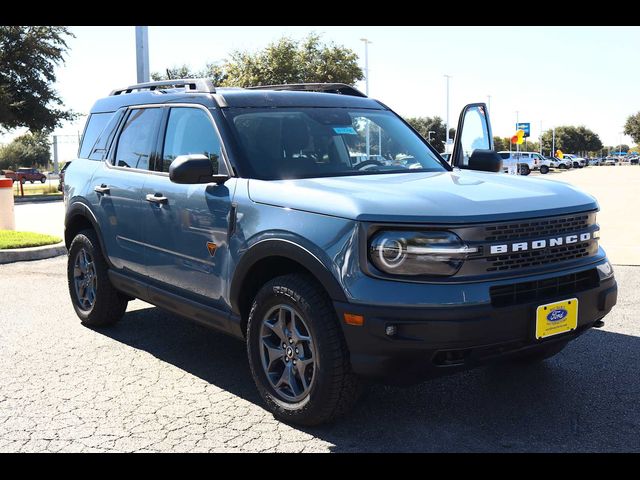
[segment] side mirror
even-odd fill
[[[229,179],[229,175],[225,174],[215,174],[212,162],[208,157],[202,154],[179,155],[171,164],[169,168],[169,176],[171,181],[178,184],[205,184],[210,183],[223,184]]]
[[[460,165],[459,168],[466,169],[490,172],[500,172],[502,169],[502,158],[498,153],[492,150],[479,149],[475,149],[469,158],[467,165]]]

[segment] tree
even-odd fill
[[[166,68],[165,73],[153,72],[151,75],[152,80],[156,81],[186,78],[210,78],[215,85],[224,85],[226,79],[226,75],[222,67],[215,64],[211,63],[206,65],[205,69],[198,71],[192,71],[186,64],[179,67]]]
[[[583,126],[560,126],[555,129],[555,150],[559,149],[566,153],[589,152],[599,152],[603,146],[601,140],[597,134]],[[552,147],[552,130],[547,130],[542,134],[543,151],[551,151]]]
[[[624,129],[624,134],[631,136],[635,143],[640,145],[640,112],[635,114],[628,117],[625,124]]]
[[[5,129],[20,127],[27,127],[33,131],[56,128],[61,121],[76,118],[72,112],[58,107],[63,103],[52,86],[56,79],[54,66],[63,63],[63,56],[67,49],[65,37],[73,36],[66,27],[56,26],[0,26],[0,128]]]
[[[429,141],[429,131],[436,132],[431,135],[430,143],[438,152],[443,153],[445,150],[445,136],[446,126],[438,115],[433,117],[410,117],[405,119],[421,136]],[[450,138],[455,138],[455,129],[450,127],[449,131]]]
[[[215,85],[240,87],[275,84],[298,83],[342,83],[353,85],[364,78],[362,70],[357,63],[358,55],[350,49],[331,43],[322,43],[320,35],[313,33],[299,41],[286,37],[270,44],[264,49],[255,53],[237,50],[232,52],[227,60],[220,65],[208,64],[204,70],[192,71],[186,66],[169,68],[165,73],[153,72],[152,79],[159,80],[186,77],[200,77],[211,78]]]
[[[0,147],[0,169],[15,169],[21,166],[30,167],[46,167],[50,162],[50,145],[48,132],[27,133],[17,137],[7,145]]]

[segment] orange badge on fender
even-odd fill
[[[216,251],[217,247],[217,245],[213,242],[207,242],[207,248],[209,253],[211,257],[213,257]]]

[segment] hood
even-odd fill
[[[249,196],[254,202],[362,221],[452,223],[466,223],[517,219],[570,213],[598,209],[598,204],[593,197],[566,183],[534,177],[524,177],[498,173],[489,173],[457,169],[444,172],[424,172],[268,181],[249,179]]]

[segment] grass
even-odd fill
[[[37,183],[32,185],[27,183],[22,186],[24,186],[24,194],[26,195],[43,194],[41,195],[50,194],[62,194],[57,189],[57,185],[54,185],[46,183],[45,184]],[[16,181],[13,188],[14,196],[19,196],[19,186]]]
[[[29,232],[21,232],[9,230],[0,230],[0,249],[9,249],[33,247],[56,244],[62,241],[62,239],[58,237],[44,234]]]

